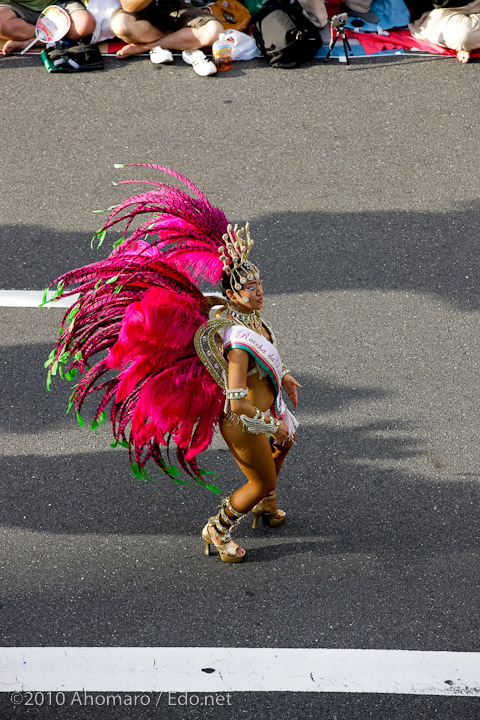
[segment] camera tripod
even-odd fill
[[[338,39],[341,35],[345,55],[345,59],[348,67],[350,66],[349,57],[349,52],[353,57],[353,52],[346,36],[345,29],[346,18],[344,19],[339,16],[335,16],[330,19],[330,29],[331,35],[328,53],[324,61],[327,62]],[[335,28],[336,34],[335,39],[333,39],[333,32]]]

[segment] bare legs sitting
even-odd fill
[[[35,24],[40,13],[23,7],[17,2],[15,8],[4,5],[0,6],[0,38],[7,40],[1,52],[5,55],[20,52],[35,38]],[[71,24],[67,37],[71,40],[76,41],[92,34],[95,29],[95,19],[79,1],[67,2],[66,9],[70,16]]]
[[[112,16],[111,23],[111,30],[119,38],[127,44],[116,53],[119,58],[124,58],[146,52],[161,44],[162,48],[169,50],[192,50],[210,46],[219,36],[223,29],[221,23],[208,14],[190,5],[188,10],[176,12],[169,15],[160,15],[156,18],[152,12],[128,12],[122,9],[117,10]]]

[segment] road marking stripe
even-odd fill
[[[0,307],[15,307],[19,308],[24,307],[38,307],[42,301],[43,295],[43,291],[29,290],[0,290]],[[60,300],[47,307],[69,307],[74,303],[78,296],[77,295]],[[49,294],[50,299],[54,294],[53,292]]]
[[[243,692],[247,691],[373,693],[432,695],[480,696],[480,653],[389,650],[264,648],[140,647],[53,647],[9,648],[0,648],[0,690],[6,692],[30,690],[35,691],[144,692]]]

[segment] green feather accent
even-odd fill
[[[92,247],[96,239],[98,243],[97,246],[97,250],[100,248],[103,243],[104,239],[106,235],[106,230],[104,229],[100,229],[92,238],[91,245],[92,250],[94,248]]]
[[[210,490],[216,494],[221,494],[221,490],[217,487],[208,483],[204,482],[201,477],[196,477],[195,479],[201,486],[205,487]],[[198,472],[200,476],[211,475],[218,481],[218,477],[211,471],[206,470],[201,468],[199,468]]]
[[[75,397],[76,385],[69,399],[69,402],[66,414],[68,414],[70,411],[73,405],[75,400]]]
[[[77,409],[76,412],[75,410],[76,414],[77,421],[81,427],[84,427],[84,421],[80,414],[79,413]]]
[[[221,489],[217,487],[210,484],[205,484],[205,487],[214,493],[218,495],[222,494],[221,493]]]
[[[53,362],[55,360],[56,352],[55,350],[52,350],[47,360],[45,361],[44,366],[45,368],[49,368],[50,366]]]
[[[126,441],[119,439],[118,440],[114,440],[111,444],[112,449],[113,448],[115,448],[118,446],[124,447],[124,448],[128,449],[128,444]]]
[[[140,481],[144,480],[148,482],[152,481],[148,475],[148,474],[144,468],[140,468],[137,463],[133,463],[131,466],[132,472],[136,478]]]
[[[97,429],[97,428],[101,426],[105,420],[106,419],[106,415],[105,411],[102,411],[101,415],[97,421],[94,420],[91,424],[91,428],[95,433]]]
[[[118,240],[114,242],[112,248],[113,246],[113,250],[114,249],[120,245],[125,239],[125,236],[120,237]]]
[[[125,165],[124,164],[120,164],[116,163],[115,165],[114,163],[114,168],[117,169],[124,169],[125,167]]]
[[[171,477],[174,478],[179,477],[180,474],[178,469],[173,465],[167,466],[165,464],[165,467],[161,469]]]
[[[58,284],[54,295],[52,299],[53,300],[61,296],[63,292],[64,286],[65,284],[63,280],[58,283]]]
[[[42,300],[38,307],[42,307],[43,306],[49,302],[48,297],[49,287],[47,286],[44,290],[42,297]]]
[[[64,374],[64,378],[66,381],[70,381],[74,379],[75,379],[76,375],[77,375],[78,371],[76,368],[72,368],[74,369],[69,370]]]
[[[67,316],[66,320],[69,321],[73,320],[80,309],[78,305],[76,307],[72,308],[72,309]]]
[[[110,206],[109,208],[102,210],[96,210],[92,211],[92,214],[103,214],[109,212],[113,210],[117,207],[115,204],[114,206]]]

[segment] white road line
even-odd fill
[[[9,648],[0,648],[0,692],[25,691],[154,692],[237,692],[260,691],[299,692],[373,693],[432,695],[480,696],[480,653],[388,650],[335,649],[161,647],[53,647]]]
[[[43,297],[43,291],[35,290],[0,290],[0,307],[38,307],[42,301]],[[42,306],[47,308],[52,307],[69,307],[77,300],[78,294],[55,302],[50,305]],[[208,295],[218,295],[220,299],[224,299],[218,293],[212,292]],[[54,292],[49,292],[49,299],[53,296]],[[214,308],[219,306],[212,306]]]
[[[43,295],[43,291],[15,290],[0,290],[0,307],[14,307],[18,308],[25,307],[38,307],[42,301]],[[78,296],[76,295],[65,299],[44,307],[70,307]],[[50,297],[54,294],[50,293]]]

